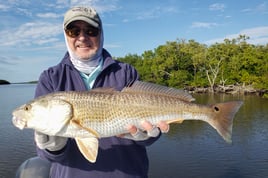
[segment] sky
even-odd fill
[[[268,0],[256,0],[252,1],[238,0],[223,0],[219,1],[207,0],[53,0],[0,0],[0,79],[7,80],[12,83],[38,80],[40,73],[49,67],[58,64],[63,57],[66,51],[66,47],[63,35],[63,18],[66,11],[71,7],[81,5],[86,5],[94,7],[98,12],[103,22],[104,34],[104,47],[115,57],[123,57],[129,54],[136,54],[141,55],[144,51],[153,50],[159,46],[164,44],[168,41],[185,40],[194,40],[199,43],[209,45],[218,42],[223,42],[226,38],[231,39],[236,38],[240,35],[245,35],[249,37],[248,43],[259,45],[266,45],[268,41]]]

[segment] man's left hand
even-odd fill
[[[148,138],[152,137],[156,137],[160,134],[160,130],[163,133],[167,133],[169,130],[169,124],[168,124],[163,121],[159,122],[156,126],[151,124],[150,122],[146,121],[142,121],[141,126],[142,128],[140,129],[133,125],[129,125],[127,128],[127,129],[129,132],[129,134],[125,134],[120,137],[136,140],[139,141],[148,139]]]

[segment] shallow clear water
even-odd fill
[[[178,178],[176,177],[189,178],[202,177],[209,178],[257,178],[268,177],[268,101],[255,96],[207,95],[194,95],[197,103],[212,103],[233,100],[243,100],[244,104],[235,117],[233,128],[233,144],[227,144],[217,133],[214,129],[207,124],[200,121],[186,121],[182,124],[176,124],[172,125],[169,133],[162,136],[159,141],[148,147],[148,153],[150,161],[150,167],[149,176],[153,178]],[[13,109],[29,100],[33,98],[35,85],[0,85],[0,152],[0,178],[5,178],[14,177],[16,171],[19,165],[25,160],[31,157],[35,156],[35,148],[33,142],[33,130],[25,130],[21,131],[13,126],[11,120],[11,114]]]

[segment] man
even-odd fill
[[[102,22],[97,12],[92,7],[74,7],[67,11],[64,17],[64,33],[67,49],[68,51],[60,63],[44,71],[40,76],[36,90],[35,97],[58,91],[81,91],[99,87],[111,87],[117,90],[122,90],[126,86],[130,85],[139,78],[136,70],[130,65],[112,59],[110,54],[103,48],[104,39]],[[142,124],[143,128],[147,132],[144,132],[132,125],[126,126],[130,134],[114,137],[99,139],[99,149],[97,159],[95,163],[91,163],[84,158],[77,147],[76,142],[72,139],[45,135],[37,132],[35,134],[35,139],[37,147],[37,152],[40,158],[51,161],[50,177],[54,178],[73,178],[77,177],[81,178],[88,177],[113,177],[118,178],[122,177],[126,178],[141,177],[147,177],[148,171],[148,159],[145,147],[150,145],[160,137],[162,131],[168,131],[169,126],[163,122],[159,123],[158,127],[152,125],[145,120]]]

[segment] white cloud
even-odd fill
[[[18,57],[14,56],[13,56],[0,56],[0,61],[1,65],[14,65],[18,60],[19,62]],[[13,60],[10,60],[11,59]]]
[[[239,35],[245,35],[249,37],[251,39],[247,40],[249,43],[258,45],[259,44],[268,44],[268,26],[260,26],[262,27],[258,27],[241,30],[241,31],[235,34],[231,34],[224,36],[226,37],[218,38],[206,41],[205,43],[208,44],[212,44],[218,42],[223,42],[225,38],[226,39],[234,39],[239,37]]]
[[[54,42],[56,41],[56,37],[60,34],[62,34],[62,26],[61,24],[57,24],[41,22],[36,23],[30,22],[29,22],[22,25],[17,28],[1,31],[0,32],[0,42],[1,40],[0,46],[21,46],[38,45],[50,42]]]
[[[241,12],[251,12],[253,10],[249,8],[244,8],[246,9],[242,9]]]
[[[256,10],[259,12],[267,12],[267,6],[265,1],[264,3],[260,4],[256,7]]]
[[[268,12],[267,3],[265,2],[262,3],[257,5],[256,7],[248,8],[243,9],[242,12],[249,13],[260,13],[267,14]]]
[[[27,8],[35,1],[31,0],[26,0],[22,2],[22,4],[20,0],[7,0],[6,2],[0,5],[0,11],[4,12],[11,8],[16,9],[16,13],[18,13],[26,17],[31,17],[35,16],[36,22],[32,21],[25,22],[18,20],[18,22],[10,22],[14,23],[13,28],[2,28],[0,31],[0,46],[7,48],[18,47],[23,47],[29,49],[28,47],[35,48],[44,48],[49,45],[53,45],[62,41],[62,33],[63,35],[62,26],[62,22],[58,19],[63,17],[64,14],[67,9],[73,6],[82,5],[86,4],[86,5],[95,7],[100,14],[100,12],[104,13],[112,11],[118,9],[118,0],[72,0],[68,1],[62,0],[57,0],[55,4],[55,2],[49,1],[41,2],[40,7],[45,7],[35,14],[36,10],[31,9]],[[61,7],[61,10],[57,9]],[[50,8],[53,11],[49,11]],[[33,6],[34,8],[38,7]]]
[[[8,11],[9,10],[10,6],[2,4],[0,4],[0,11]]]
[[[32,12],[31,12],[27,9],[21,8],[17,8],[17,13],[28,16],[28,17],[32,17]]]
[[[209,6],[209,10],[214,11],[225,11],[223,10],[227,7],[223,4],[221,3],[214,3],[216,4],[212,4]]]
[[[219,25],[217,23],[213,23],[201,22],[193,22],[191,26],[191,28],[211,28],[217,26]]]
[[[44,18],[57,18],[62,16],[62,14],[52,13],[40,13],[36,14],[37,17]]]
[[[244,33],[247,33],[251,35],[258,36],[268,35],[268,26],[261,26],[263,27],[259,27],[248,29],[243,30],[240,32]]]
[[[139,20],[149,20],[158,18],[164,15],[173,14],[178,12],[178,11],[175,7],[169,6],[164,7],[158,6],[154,7],[152,7],[149,11],[148,9],[139,11],[140,12],[136,12],[137,10],[133,13],[129,13],[128,11],[128,17],[122,20],[122,21],[126,23],[129,22]]]
[[[17,7],[28,6],[32,4],[33,2],[30,1],[32,0],[22,0],[24,1],[20,0],[4,0],[0,3],[3,4],[0,6],[6,6],[10,8]]]
[[[70,0],[70,4],[71,6],[82,5],[89,5],[90,6],[99,1],[97,0]]]
[[[69,1],[63,0],[57,0],[56,3],[58,5],[65,7],[69,6]],[[55,5],[54,4],[54,6],[55,6]]]

